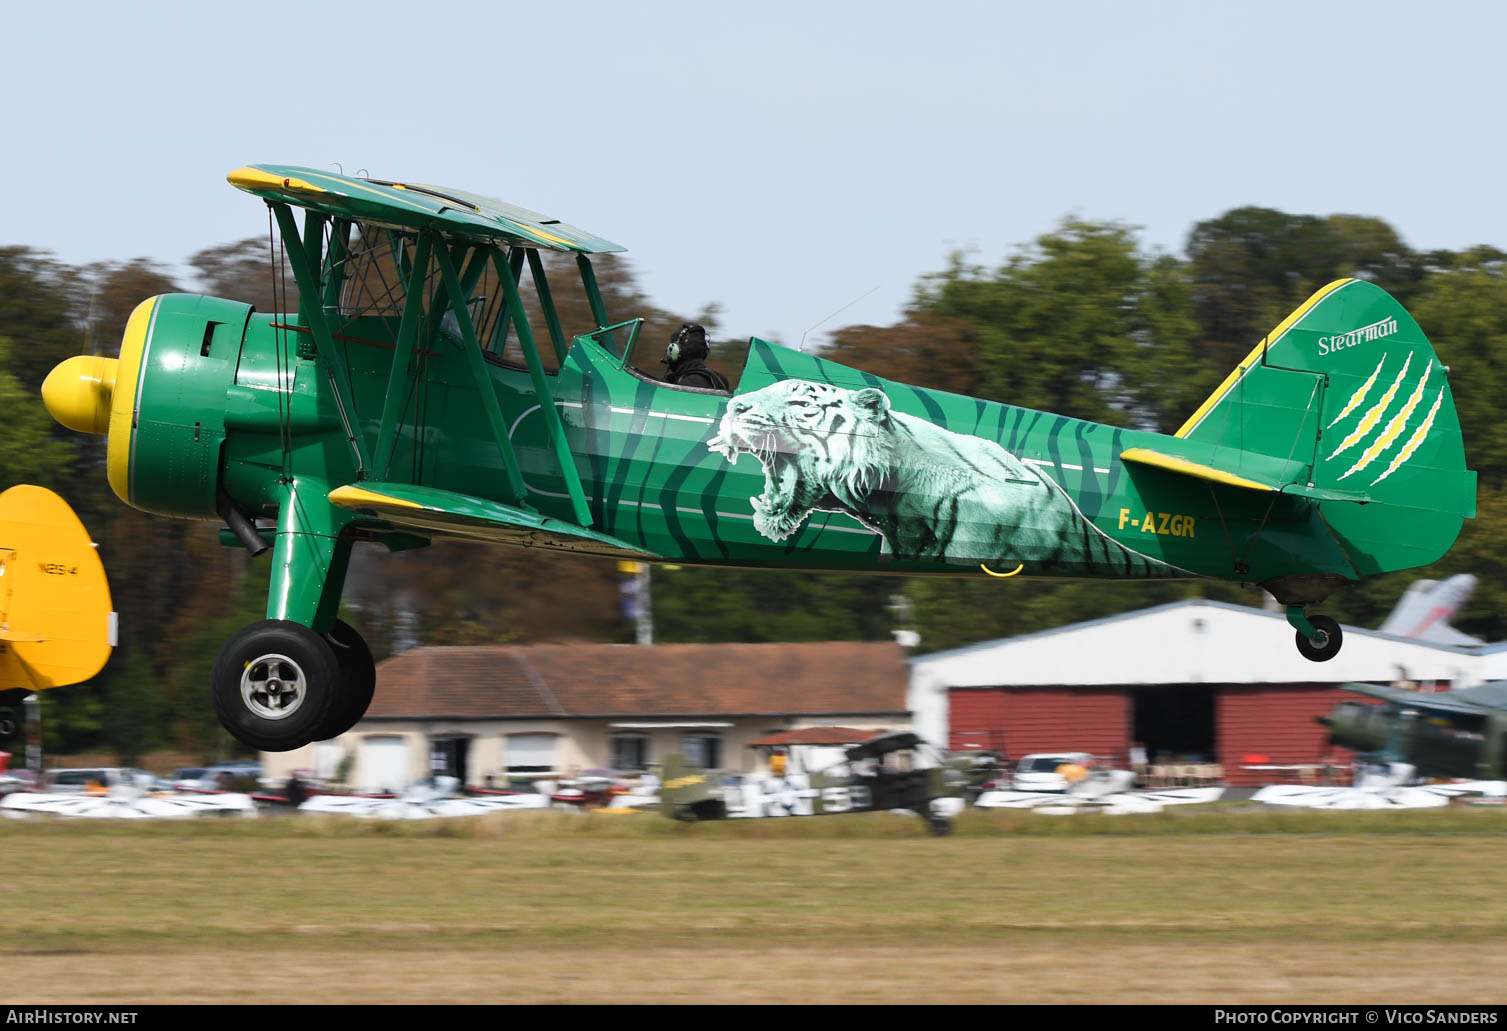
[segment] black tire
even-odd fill
[[[225,729],[244,744],[265,751],[286,751],[307,745],[343,693],[343,675],[333,649],[323,637],[301,624],[284,620],[269,620],[246,626],[225,643],[215,661],[212,674],[212,696],[216,713]]]
[[[1327,661],[1337,655],[1343,643],[1343,635],[1340,625],[1333,619],[1321,615],[1309,616],[1309,622],[1327,637],[1322,644],[1316,644],[1300,631],[1296,631],[1296,642],[1299,652],[1310,661],[1319,662]]]
[[[0,711],[0,744],[7,744],[22,736],[24,729],[24,711],[18,707],[2,707]]]
[[[341,693],[323,722],[316,730],[312,740],[321,741],[338,737],[353,728],[365,714],[374,695],[375,683],[375,663],[370,649],[357,631],[343,621],[337,621],[331,631],[323,636],[332,648],[342,672],[343,684]]]
[[[929,827],[933,835],[940,837],[949,835],[953,828],[952,821],[945,817],[934,815],[928,818]]]

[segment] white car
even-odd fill
[[[1062,792],[1068,789],[1068,781],[1056,771],[1064,765],[1076,765],[1086,767],[1092,764],[1093,758],[1089,753],[1077,752],[1039,753],[1024,756],[1017,764],[1011,780],[1011,787],[1018,791],[1047,792]]]
[[[157,780],[147,771],[131,768],[79,768],[75,769],[56,769],[46,772],[41,791],[52,793],[86,793],[92,789],[108,789],[126,785],[144,784],[150,786]]]

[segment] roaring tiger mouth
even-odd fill
[[[719,452],[734,466],[741,454],[751,454],[761,463],[765,477],[764,492],[749,499],[761,523],[770,520],[781,522],[789,514],[798,492],[799,482],[798,463],[787,453],[780,449],[776,434],[768,424],[756,421],[752,425],[746,418],[724,420],[718,433],[708,444],[709,449]]]

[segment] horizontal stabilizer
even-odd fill
[[[1121,460],[1168,470],[1212,482],[1254,490],[1271,492],[1279,489],[1275,485],[1258,481],[1245,476],[1240,476],[1212,466],[1145,448],[1130,448],[1121,453]]]
[[[1288,475],[1307,473],[1302,463],[1285,462],[1262,455],[1225,448],[1219,449],[1220,466],[1148,448],[1134,447],[1121,452],[1122,461],[1161,469],[1214,483],[1256,491],[1277,492],[1320,501],[1344,501],[1362,504],[1375,500],[1364,491],[1320,487],[1298,480],[1288,480]]]
[[[456,538],[527,547],[548,547],[562,550],[624,558],[658,558],[653,553],[609,535],[503,503],[424,486],[373,482],[338,487],[327,495],[331,503],[349,510],[367,513],[389,525],[429,536]]]

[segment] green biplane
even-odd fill
[[[267,164],[232,171],[229,182],[268,204],[300,293],[297,313],[263,314],[232,300],[176,294],[146,299],[129,319],[118,359],[78,356],[56,367],[42,389],[48,408],[66,427],[108,435],[107,476],[118,497],[145,512],[225,523],[227,541],[273,554],[268,616],[227,641],[214,667],[212,693],[221,722],[245,744],[280,751],[345,732],[368,706],[375,680],[369,649],[336,615],[353,543],[365,540],[404,550],[441,537],[688,564],[892,573],[1138,579],[1209,576],[1262,585],[1284,605],[1304,655],[1323,661],[1341,647],[1339,625],[1305,609],[1367,575],[1427,564],[1445,553],[1474,509],[1474,489],[1444,368],[1413,318],[1381,288],[1351,279],[1326,285],[1264,339],[1174,436],[1122,429],[897,383],[754,338],[734,392],[672,386],[638,369],[641,320],[611,322],[589,256],[621,248],[559,221],[461,191]],[[541,253],[573,253],[596,326],[570,338],[560,323]]]

